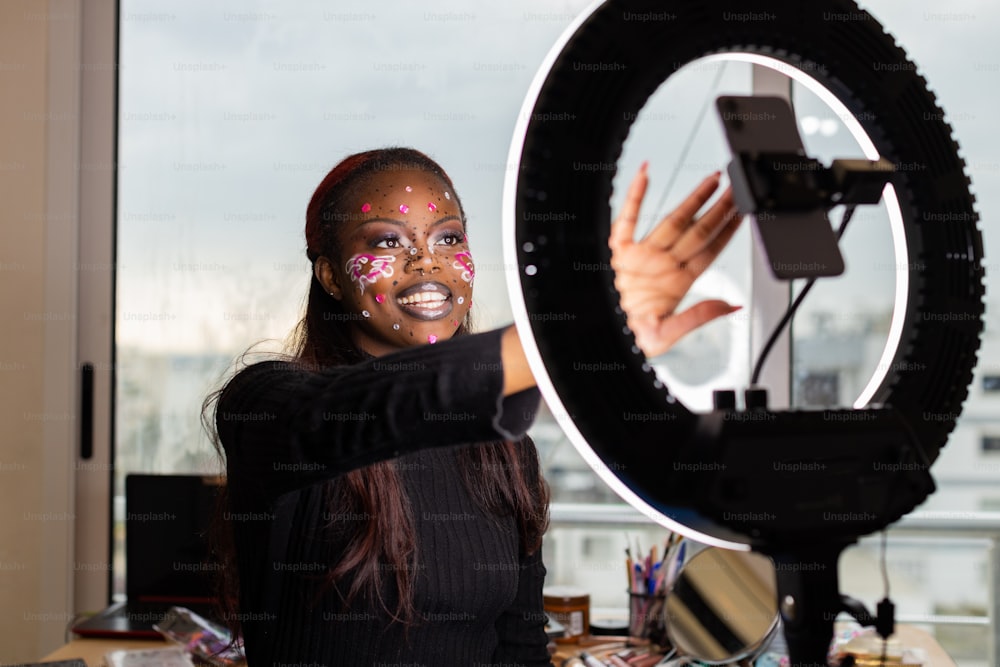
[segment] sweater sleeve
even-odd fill
[[[502,329],[481,334],[462,336],[432,345],[418,346],[356,364],[317,370],[278,360],[251,365],[236,375],[222,391],[216,413],[216,426],[226,453],[230,472],[261,494],[272,498],[375,462],[392,458],[423,448],[518,438],[529,428],[540,400],[536,388],[503,398],[503,372],[500,353]]]
[[[514,601],[496,622],[498,645],[493,662],[499,665],[523,665],[527,667],[550,667],[552,663],[547,647],[548,639],[545,629],[546,617],[543,607],[543,587],[546,570],[542,560],[540,548],[534,554],[523,556],[520,562],[518,588]]]

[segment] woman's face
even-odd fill
[[[347,198],[338,226],[342,256],[326,262],[317,262],[317,275],[334,297],[341,301],[345,310],[354,315],[356,343],[364,350],[376,356],[403,347],[446,339],[453,335],[470,309],[474,271],[459,207],[454,196],[440,179],[432,173],[416,170],[383,171],[373,177],[352,196]]]

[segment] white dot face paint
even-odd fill
[[[366,284],[372,284],[381,277],[387,278],[393,276],[393,268],[391,264],[396,260],[395,256],[387,255],[376,256],[368,253],[360,253],[351,257],[345,264],[345,270],[351,280],[357,284],[360,292],[364,293]]]

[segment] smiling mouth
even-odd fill
[[[452,292],[443,284],[436,282],[424,282],[410,287],[399,293],[396,298],[396,304],[402,311],[413,318],[428,321],[440,319],[449,315],[453,309]]]

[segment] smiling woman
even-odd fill
[[[227,500],[220,506],[219,551],[223,557],[225,617],[243,637],[250,665],[279,661],[348,665],[399,661],[438,665],[549,664],[542,595],[545,574],[540,543],[548,522],[548,493],[533,441],[525,435],[540,400],[515,328],[468,335],[474,270],[465,232],[465,214],[450,178],[436,162],[413,149],[393,148],[354,154],[333,168],[313,194],[306,215],[307,254],[313,266],[307,306],[288,358],[249,365],[206,403],[206,417],[215,403],[213,430],[227,470]],[[709,300],[675,315],[676,304],[731,237],[739,223],[729,191],[701,216],[694,215],[719,187],[713,174],[642,242],[631,239],[647,181],[644,167],[635,178],[611,243],[625,305],[648,350],[657,353],[702,323],[733,311],[727,303]]]
[[[366,160],[352,179],[344,198],[343,215],[331,210],[330,192],[321,184],[310,206],[310,227],[316,228],[336,223],[334,230],[314,232],[332,241],[322,256],[313,258],[315,275],[322,287],[348,311],[362,313],[358,328],[363,347],[373,353],[409,344],[416,340],[432,343],[452,336],[470,311],[474,271],[465,231],[465,217],[450,181],[446,181],[443,172],[413,170],[385,171],[386,159],[424,160],[404,151],[386,151],[383,158]]]
[[[548,664],[541,593],[545,572],[539,549],[547,521],[548,496],[533,443],[524,436],[539,399],[536,391],[505,391],[504,365],[512,373],[503,331],[467,336],[474,273],[465,233],[465,215],[448,174],[424,154],[408,149],[385,149],[352,155],[333,168],[317,189],[307,209],[307,254],[314,267],[308,302],[292,361],[256,364],[239,373],[221,393],[215,418],[228,470],[228,516],[267,516],[269,521],[229,521],[228,575],[227,618],[241,628],[250,664],[303,661],[342,665],[406,658],[433,664]],[[252,413],[272,416],[265,421],[244,419]]]

